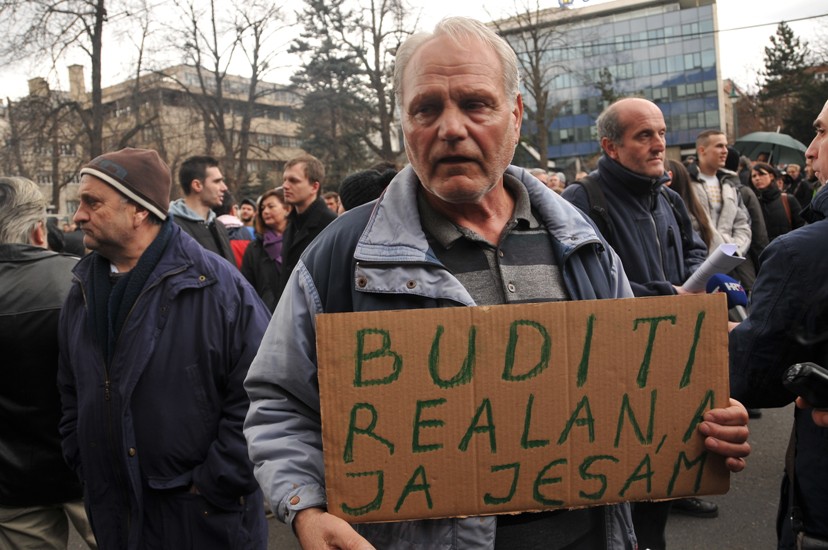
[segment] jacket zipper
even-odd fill
[[[103,360],[105,380],[104,378],[104,396],[106,404],[107,431],[109,440],[114,443],[114,428],[112,414],[110,366],[104,354]],[[115,476],[117,486],[122,490],[125,495],[126,517],[126,537],[128,542],[131,528],[131,505],[127,487],[122,478],[118,466],[118,455],[115,445],[111,445]],[[151,285],[145,288],[136,299],[124,320],[124,327],[126,326],[129,319],[136,306],[145,295],[149,291],[154,288],[169,276],[177,274],[186,270],[187,266],[183,266],[178,269],[167,273],[160,277]],[[87,315],[89,315],[88,303],[84,285],[80,284],[81,291],[83,296],[84,302],[87,306]],[[115,348],[120,340],[120,334],[116,337]]]
[[[106,425],[107,437],[110,442],[114,442],[114,429],[112,415],[111,390],[111,382],[109,366],[105,351],[99,349],[98,352],[102,357],[104,369],[104,392]],[[127,488],[121,476],[118,466],[119,461],[117,451],[114,445],[110,445],[112,465],[116,480],[116,485],[122,492],[125,495],[124,502],[126,509],[126,537],[128,541],[131,521],[131,507],[129,498]],[[84,285],[80,284],[81,291],[87,308],[87,315],[91,314],[89,310],[87,297]]]
[[[659,196],[655,190],[653,189],[650,196],[651,201],[651,205],[649,209],[649,214],[654,236],[658,249],[659,266],[661,273],[661,280],[669,281],[668,280],[665,273],[664,262],[664,250],[658,234],[658,229],[653,212],[657,208]]]

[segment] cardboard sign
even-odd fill
[[[318,359],[328,511],[353,523],[508,513],[727,492],[730,478],[722,457],[706,452],[697,426],[706,410],[728,404],[727,311],[723,294],[615,300],[582,301],[506,306],[333,314],[318,316]]]

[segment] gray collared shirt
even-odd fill
[[[566,300],[568,296],[554,254],[550,235],[533,214],[528,193],[520,181],[504,174],[504,186],[515,200],[515,207],[512,217],[503,229],[498,244],[494,245],[472,230],[455,224],[432,208],[423,195],[426,191],[421,189],[418,195],[418,208],[424,231],[436,256],[454,275],[468,291],[478,305],[488,305]]]

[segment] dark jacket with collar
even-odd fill
[[[64,412],[60,425],[64,457],[84,483],[86,507],[100,547],[135,550],[143,548],[264,548],[266,541],[262,495],[255,480],[241,428],[249,403],[242,384],[270,317],[256,293],[235,267],[203,248],[174,224],[170,241],[150,275],[117,336],[109,369],[88,317],[89,279],[95,253],[81,260],[74,271],[76,278],[62,313],[59,326],[60,358],[58,381]],[[198,490],[198,495],[188,492],[191,486]]]
[[[270,311],[274,311],[278,302],[281,267],[268,254],[264,246],[264,241],[262,235],[257,235],[255,240],[250,243],[244,253],[241,266],[241,273],[256,290],[258,294]]]
[[[774,239],[762,254],[762,264],[751,297],[750,316],[730,333],[730,373],[731,395],[749,407],[781,407],[790,404],[796,396],[782,386],[782,374],[791,364],[810,361],[826,366],[828,359],[828,287],[825,283],[828,271],[828,194],[823,191],[816,195],[811,204],[812,214],[819,220]],[[819,427],[813,423],[810,410],[795,409],[796,449],[795,469],[799,504],[803,508],[805,531],[828,540],[828,429]],[[795,548],[790,522],[786,520],[782,526],[780,548]],[[781,510],[787,510],[787,497],[781,499]],[[804,341],[797,340],[797,336],[805,337]],[[779,517],[791,517],[788,512]]]
[[[203,219],[188,208],[182,198],[171,203],[169,212],[172,218],[180,227],[203,247],[215,253],[237,266],[236,259],[230,241],[228,231],[222,223],[218,221],[214,213],[210,212],[208,220]]]
[[[58,350],[57,329],[60,312],[72,281],[71,271],[77,263],[77,258],[24,244],[0,244],[0,347],[3,351],[3,366],[0,370],[0,507],[21,507],[59,503],[82,498],[82,489],[77,478],[64,462],[57,428],[61,413],[56,381],[58,366]]]
[[[650,178],[630,171],[614,160],[604,156],[599,160],[598,169],[589,176],[597,179],[606,197],[608,211],[612,226],[612,234],[604,236],[620,258],[636,296],[671,295],[676,293],[673,285],[680,286],[705,261],[707,249],[703,241],[693,230],[689,215],[680,196],[670,189],[661,190],[668,177]],[[589,198],[583,186],[573,183],[564,190],[563,196],[586,213],[590,210]],[[688,242],[682,242],[683,233]]]
[[[282,248],[282,264],[279,289],[276,298],[277,302],[286,285],[292,271],[297,264],[302,253],[319,233],[338,217],[327,206],[323,198],[318,197],[302,214],[298,214],[295,209],[289,214],[288,225],[284,233]]]

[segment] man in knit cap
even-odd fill
[[[267,548],[262,496],[254,478],[241,428],[249,404],[242,383],[268,323],[268,311],[234,266],[204,249],[168,217],[171,176],[168,167],[153,150],[126,149],[97,157],[81,169],[80,204],[73,220],[83,229],[85,246],[93,252],[80,261],[59,324],[60,361],[58,382],[64,412],[60,425],[64,456],[83,483],[87,508],[100,548]]]

